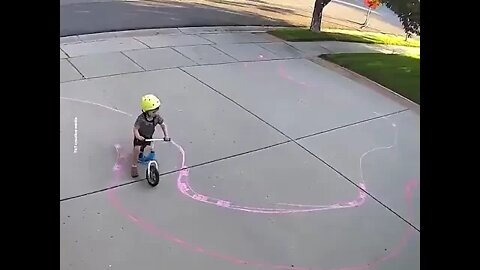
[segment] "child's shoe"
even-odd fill
[[[132,166],[131,169],[131,174],[132,178],[135,178],[139,176],[138,171],[138,170],[137,166]]]
[[[143,152],[141,152],[138,157],[138,162],[141,163],[142,163],[146,161],[146,157],[143,155]]]

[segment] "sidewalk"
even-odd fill
[[[60,204],[61,270],[86,269],[209,269],[213,270],[304,269],[420,269],[420,176],[419,135],[420,115],[409,107],[365,85],[311,61],[320,52],[388,50],[382,47],[326,42],[307,45],[286,43],[265,33],[262,27],[225,28],[209,27],[132,31],[60,38],[60,141],[61,151]],[[144,180],[145,168],[140,167],[141,178],[130,178],[132,138],[132,126],[140,112],[139,98],[146,93],[157,94],[162,100],[161,113],[168,127],[172,143],[159,143],[156,147],[161,179],[158,186],[151,188]]]
[[[196,28],[177,28],[127,31],[65,37],[60,38],[60,59],[66,59],[102,53],[147,49],[160,60],[161,64],[148,64],[144,67],[126,54],[111,57],[116,60],[126,57],[135,63],[137,69],[144,70],[149,70],[235,62],[290,59],[315,57],[323,54],[346,53],[369,53],[373,52],[390,53],[419,53],[421,48],[385,45],[330,41],[308,42],[287,42],[267,34],[264,32],[274,27],[200,27]],[[66,61],[61,62],[61,82],[83,78],[87,78],[120,74],[136,70],[134,68],[123,70],[85,71],[86,75],[81,72],[90,61],[75,59],[68,62],[73,66],[66,65]],[[166,50],[158,50],[158,48],[170,48],[174,51]],[[146,59],[148,55],[142,56]]]

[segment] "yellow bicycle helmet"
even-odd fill
[[[155,96],[156,95],[149,94],[142,97],[141,104],[142,111],[145,112],[157,109],[160,107],[161,103],[160,99]]]

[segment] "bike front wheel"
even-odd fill
[[[158,170],[154,164],[150,164],[149,166],[149,170],[147,170],[146,178],[148,183],[153,187],[159,184],[159,174]]]

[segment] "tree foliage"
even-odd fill
[[[382,3],[394,12],[398,16],[407,35],[415,34],[420,35],[420,0],[382,0]]]

